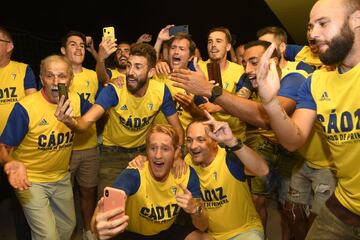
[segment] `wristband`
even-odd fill
[[[237,139],[237,144],[231,147],[228,147],[229,150],[234,152],[240,150],[243,146],[243,142],[241,140]]]

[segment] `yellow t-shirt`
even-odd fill
[[[208,230],[209,234],[217,240],[225,240],[252,229],[263,230],[261,221],[255,209],[243,169],[239,169],[243,166],[238,158],[232,153],[226,153],[225,149],[218,147],[218,151],[216,156],[209,166],[202,167],[193,163],[189,154],[185,158],[186,163],[193,167],[199,178],[202,196],[202,199],[209,216],[209,226]],[[235,177],[232,171],[240,172],[241,176]]]
[[[25,96],[25,83],[29,85],[29,88],[36,88],[35,76],[33,74],[32,70],[30,69],[30,73],[27,73],[28,64],[26,64],[14,61],[10,61],[8,65],[0,69],[0,123],[0,135],[3,130],[5,126],[10,113],[15,103],[17,102]]]
[[[70,86],[69,91],[76,93],[83,96],[85,100],[88,100],[92,105],[95,101],[95,97],[98,90],[98,86],[99,86],[96,73],[95,71],[89,69],[83,68],[82,72],[74,74],[74,78]],[[86,132],[82,133],[76,133],[73,150],[82,150],[91,148],[96,147],[98,143],[97,141],[96,124],[93,124]]]
[[[227,61],[228,66],[225,70],[221,72],[222,83],[223,89],[231,93],[236,94],[236,87],[241,77],[245,73],[243,66],[237,64],[229,61]],[[211,115],[213,115],[216,120],[221,121],[226,121],[229,125],[232,130],[233,134],[239,139],[245,142],[246,134],[245,135],[246,128],[246,124],[239,120],[240,119],[229,114],[219,113],[215,113]],[[208,73],[206,64],[210,62],[210,60],[205,61],[199,61],[200,69],[204,72],[205,76],[208,76]]]
[[[0,141],[9,145],[15,147],[11,154],[13,158],[24,163],[27,169],[27,174],[30,182],[55,182],[63,178],[68,173],[69,163],[74,137],[74,133],[64,124],[58,121],[54,115],[57,105],[48,102],[44,97],[42,91],[26,96],[18,102],[10,116],[14,121],[8,122]],[[72,103],[75,116],[80,116],[80,99],[78,95],[73,93],[69,93],[69,97]],[[22,132],[24,135],[18,133]]]

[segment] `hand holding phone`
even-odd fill
[[[64,94],[65,98],[64,103],[68,98],[68,89],[65,83],[58,83],[58,89],[59,101]]]
[[[126,194],[124,191],[116,188],[110,187],[105,187],[104,190],[104,212],[117,208],[121,207],[122,208],[125,210]],[[125,215],[125,211],[121,213],[115,216],[109,219],[109,220],[113,220],[118,219],[124,216]]]
[[[115,30],[113,26],[108,26],[110,27],[104,27],[103,30],[103,35],[104,39],[108,38],[112,38],[115,39]]]
[[[177,25],[179,26],[174,26],[169,29],[169,35],[172,36],[176,35],[178,32],[182,32],[188,34],[189,32],[188,25]]]

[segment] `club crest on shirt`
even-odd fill
[[[15,80],[16,76],[16,74],[14,73],[9,76],[12,78],[10,79]]]
[[[148,105],[148,109],[151,110],[153,109],[153,103],[149,103]]]
[[[176,186],[172,186],[171,189],[171,190],[174,195],[175,197],[177,192],[177,187]]]
[[[90,85],[90,81],[88,80],[84,81],[86,82],[86,87],[89,87]]]
[[[212,175],[213,178],[216,182],[217,180],[217,172],[214,172]]]

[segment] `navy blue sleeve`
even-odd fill
[[[103,88],[96,100],[95,103],[101,106],[106,110],[110,109],[109,108],[117,105],[119,100],[114,87],[111,83],[107,87]]]
[[[287,44],[287,46],[285,52],[285,57],[287,60],[294,61],[297,54],[302,50],[303,46],[292,44]]]
[[[188,64],[188,69],[192,71],[196,71],[195,67],[193,63],[193,61],[189,61]]]
[[[208,102],[203,96],[195,95],[194,98],[194,103],[198,106],[200,105]]]
[[[113,187],[120,189],[124,191],[128,197],[136,193],[138,190],[140,186],[140,174],[138,170],[139,169],[124,169],[118,176],[116,180],[113,185]]]
[[[110,79],[112,78],[112,73],[110,69],[106,68],[106,72]]]
[[[236,85],[236,92],[238,92],[244,85],[246,79],[246,75],[245,73],[241,75],[239,80]]]
[[[189,181],[187,187],[187,188],[192,194],[193,198],[200,198],[201,196],[200,186],[200,182],[198,176],[195,171],[192,167],[188,167],[190,168],[190,172]]]
[[[312,76],[309,76],[299,89],[298,94],[298,99],[296,107],[296,109],[304,108],[309,109],[316,110],[317,108],[316,104],[313,97],[311,93],[311,88]]]
[[[95,95],[95,100],[96,100],[100,93],[103,88],[104,90],[104,88],[103,84],[98,81],[98,89]]]
[[[281,79],[280,84],[280,89],[278,95],[279,96],[286,97],[291,99],[295,101],[297,101],[298,94],[297,96],[297,94],[300,87],[306,79],[302,74],[294,72],[288,74],[283,78]]]
[[[27,111],[25,110],[23,106],[16,102],[11,112],[5,127],[0,138],[0,142],[10,146],[15,147],[19,145],[27,133],[28,132],[29,118]]]
[[[84,95],[80,94],[79,93],[80,101],[80,105],[81,115],[84,115],[92,106],[92,105],[89,101],[84,98]]]
[[[37,89],[37,85],[35,76],[33,71],[29,65],[28,65],[26,69],[26,71],[24,81],[24,89],[34,88]]]
[[[301,61],[297,64],[296,69],[299,70],[303,70],[307,72],[309,74],[313,72],[314,72],[314,68],[310,65],[302,61]]]
[[[161,107],[161,111],[163,112],[166,117],[170,116],[176,113],[176,109],[175,104],[170,92],[169,88],[165,85],[164,94],[163,102]]]
[[[226,163],[228,168],[230,172],[236,179],[240,181],[244,181],[246,180],[246,176],[244,173],[244,166],[238,157],[232,151],[228,150],[227,149],[226,159]]]

